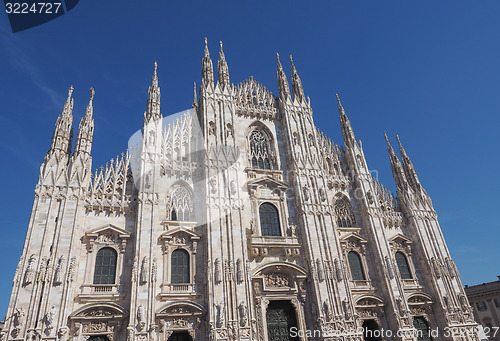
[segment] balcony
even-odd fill
[[[251,253],[255,257],[259,256],[264,257],[270,254],[270,252],[277,252],[284,256],[289,257],[296,257],[300,255],[300,245],[297,237],[293,236],[284,237],[278,236],[252,236],[249,245]]]
[[[83,302],[89,302],[112,301],[118,301],[124,298],[125,296],[122,292],[120,285],[116,284],[85,284],[81,286],[81,292],[77,297]]]
[[[193,298],[199,296],[199,294],[195,292],[194,284],[187,283],[185,284],[162,284],[161,286],[162,290],[159,296],[162,300],[167,300],[173,298]]]

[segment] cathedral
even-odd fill
[[[42,163],[24,247],[14,276],[12,293],[1,340],[128,341],[236,341],[332,340],[339,341],[428,341],[433,340],[478,341],[477,324],[440,228],[437,215],[411,161],[398,138],[399,157],[386,136],[389,158],[397,189],[393,194],[371,176],[363,151],[337,95],[343,145],[335,144],[315,126],[311,106],[291,57],[291,87],[277,54],[277,96],[252,77],[237,85],[232,84],[221,42],[215,79],[213,63],[205,40],[200,87],[196,87],[191,109],[179,114],[163,117],[160,111],[160,88],[155,64],[141,131],[130,140],[128,149],[93,173],[91,152],[94,128],[93,111],[94,89],[73,142],[73,87],[56,122],[49,149]]]

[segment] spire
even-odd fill
[[[291,97],[288,83],[286,75],[283,70],[279,57],[279,53],[276,53],[277,59],[277,72],[278,86],[280,97],[284,100],[285,100]]]
[[[302,102],[305,101],[305,97],[304,92],[301,81],[293,62],[292,55],[290,55],[289,60],[290,58],[291,66],[291,74],[292,88],[295,100],[296,98],[298,102]]]
[[[161,118],[160,109],[160,88],[158,85],[157,67],[157,63],[155,61],[154,66],[154,73],[152,79],[152,83],[148,91],[147,109],[145,113],[144,121],[147,123],[152,119],[157,119]]]
[[[384,131],[384,135],[388,146],[389,155],[390,157],[391,167],[393,174],[397,187],[401,189],[405,189],[407,185],[407,181],[403,170],[400,162],[391,145],[389,141],[386,133]]]
[[[222,41],[220,41],[220,47],[218,65],[218,84],[220,84],[221,88],[225,88],[225,87],[230,85],[229,78],[229,74],[227,62],[226,63],[224,52],[223,53]]]
[[[55,125],[55,129],[53,135],[50,149],[48,153],[53,152],[57,150],[68,154],[71,152],[72,130],[72,125],[73,117],[72,113],[73,109],[74,101],[72,97],[73,88],[74,87],[70,86],[67,99],[63,107],[62,113],[59,115]]]
[[[207,43],[207,38],[205,38],[204,59],[203,57],[202,64],[202,86],[207,87],[205,86],[212,85],[212,87],[214,83],[213,66],[210,56]]]
[[[355,136],[350,122],[341,103],[338,93],[336,96],[338,103],[339,107],[340,121],[342,132],[346,146],[350,146],[351,147],[357,144]]]
[[[94,127],[93,112],[93,100],[95,93],[94,89],[90,87],[90,98],[89,103],[87,106],[85,116],[81,120],[79,126],[78,134],[75,147],[74,156],[84,153],[90,155],[91,151],[93,136]]]
[[[410,159],[406,153],[401,143],[398,135],[396,135],[397,140],[400,148],[400,152],[402,159],[402,163],[405,175],[408,180],[408,181],[412,187],[416,190],[417,190],[422,188],[415,169]]]

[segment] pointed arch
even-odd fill
[[[276,164],[275,159],[274,142],[273,135],[266,126],[259,122],[253,122],[248,129],[247,140],[248,152],[250,164],[252,168],[271,170],[271,169],[275,169]]]
[[[168,211],[171,221],[193,221],[193,192],[191,188],[188,184],[183,181],[177,181],[172,187],[170,197],[170,201]]]
[[[337,226],[347,228],[356,226],[355,216],[354,215],[352,206],[349,200],[346,196],[341,194],[337,194],[335,198],[334,209],[335,214],[337,218]]]

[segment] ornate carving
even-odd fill
[[[326,301],[324,301],[323,304],[323,312],[325,316],[326,321],[329,322],[332,320],[332,314],[329,303]]]
[[[273,272],[264,275],[265,282],[266,286],[273,287],[289,287],[290,285],[290,280],[287,274]]]
[[[70,260],[69,266],[68,269],[67,280],[68,282],[72,282],[74,280],[75,268],[76,258],[74,257],[73,256]]]
[[[59,285],[62,283],[63,279],[63,270],[65,259],[64,255],[62,255],[59,259],[55,270],[54,281],[54,285]]]
[[[316,261],[317,272],[318,274],[318,278],[320,281],[320,282],[324,281],[325,278],[324,273],[323,262],[318,258]]]
[[[45,315],[44,317],[45,327],[46,325],[47,334],[50,334],[54,327],[54,324],[56,316],[56,309],[54,305],[53,305]]]
[[[64,327],[59,328],[57,335],[58,335],[58,341],[67,341],[69,336],[69,331],[68,327],[64,326]]]
[[[244,274],[243,263],[241,259],[238,259],[237,262],[237,270],[236,274],[237,280],[238,283],[242,283],[244,280]]]
[[[390,278],[391,279],[395,278],[394,277],[394,272],[392,263],[389,257],[387,256],[385,256],[385,260],[386,266],[387,271]]]
[[[148,282],[149,272],[148,260],[147,257],[144,257],[142,261],[141,270],[140,283],[143,284],[147,283]]]
[[[225,311],[223,302],[215,305],[216,317],[216,326],[219,328],[223,327],[225,323]]]
[[[220,259],[218,258],[216,258],[214,262],[214,275],[215,283],[218,284],[220,283],[222,279]]]
[[[35,278],[35,270],[36,256],[33,254],[32,254],[29,259],[27,268],[25,273],[24,280],[24,285],[32,284]]]
[[[242,327],[246,327],[248,322],[248,310],[244,302],[241,302],[238,308],[240,316],[240,326]]]
[[[144,329],[146,325],[146,317],[145,310],[143,305],[139,305],[138,310],[137,308],[137,312],[138,330],[140,331],[144,330]]]

